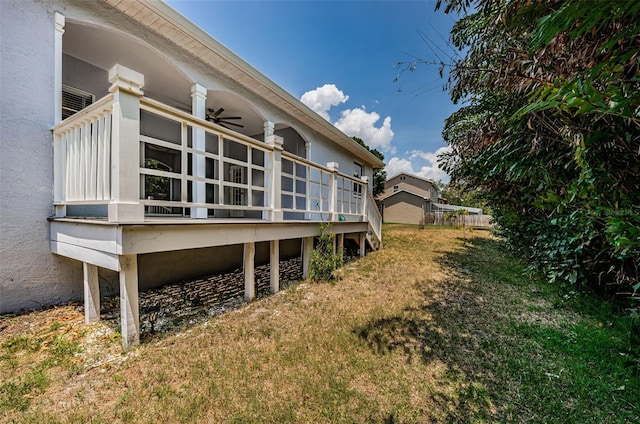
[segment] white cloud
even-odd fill
[[[422,178],[433,180],[441,180],[444,182],[449,182],[449,177],[439,166],[437,160],[437,155],[450,151],[450,147],[442,147],[433,152],[425,152],[421,150],[410,151],[408,159],[404,158],[394,157],[390,159],[385,167],[388,176],[391,177],[403,172],[418,176]]]
[[[330,120],[328,112],[331,107],[344,103],[350,98],[346,95],[333,84],[325,84],[325,85],[304,93],[301,98],[302,103],[309,107],[327,120]]]
[[[346,134],[351,137],[355,136],[361,138],[370,148],[378,148],[384,151],[389,151],[395,154],[395,150],[391,145],[394,134],[391,128],[391,117],[387,116],[383,121],[380,127],[374,126],[380,119],[380,115],[375,112],[368,113],[362,108],[342,110],[340,119],[334,123],[336,127]]]

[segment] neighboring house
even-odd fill
[[[440,198],[438,190],[433,182],[410,174],[401,173],[385,181],[385,190],[378,198],[383,214],[384,222],[416,224],[424,217],[429,214],[441,214],[465,208],[470,214],[483,214],[481,209],[446,204],[446,199]]]
[[[380,160],[164,3],[127,0],[83,1],[0,1],[1,61],[1,113],[0,314],[84,297],[86,321],[99,320],[100,292],[111,285],[119,286],[123,343],[126,347],[139,342],[138,289],[240,266],[245,268],[245,298],[255,297],[254,262],[271,263],[271,289],[278,291],[278,260],[303,254],[303,277],[308,274],[309,259],[321,222],[330,221],[338,239],[353,238],[364,255],[366,244],[375,249],[381,244],[381,220],[370,193],[372,169],[384,165]]]

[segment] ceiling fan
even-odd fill
[[[242,128],[244,128],[244,125],[239,124],[232,122],[228,121],[243,119],[239,116],[220,116],[224,110],[224,108],[220,108],[216,111],[215,108],[208,108],[208,112],[206,115],[206,120],[222,126],[229,129],[226,125],[230,125]]]

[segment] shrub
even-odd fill
[[[330,224],[321,224],[321,232],[317,244],[312,252],[310,264],[310,278],[312,282],[327,281],[331,281],[334,277],[333,272],[342,265],[343,251],[343,247],[339,245],[336,253],[333,252],[335,233],[330,231]]]

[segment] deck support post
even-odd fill
[[[243,259],[244,269],[245,291],[245,300],[248,302],[252,301],[255,297],[255,263],[254,265],[255,257],[255,242],[249,242],[244,244],[244,252]]]
[[[366,232],[361,232],[359,235],[359,251],[360,257],[364,257],[366,253]]]
[[[313,249],[313,237],[304,237],[302,244],[302,278],[305,280],[309,278],[310,274],[310,268],[311,256]]]
[[[342,255],[341,260],[343,259],[344,255],[344,233],[339,233],[341,234],[337,234],[337,244],[338,252]]]
[[[204,120],[206,117],[206,101],[207,89],[199,84],[193,84],[191,88],[192,106],[192,114],[197,117]],[[192,154],[192,168],[194,177],[206,178],[206,159],[204,155],[200,154]],[[204,181],[192,181],[192,198],[194,203],[206,204],[206,186]],[[206,148],[205,143],[205,130],[199,127],[192,126],[192,143],[194,150],[205,152]],[[206,219],[208,213],[207,208],[190,208],[190,218]]]
[[[119,271],[120,290],[121,329],[123,349],[128,349],[140,343],[139,313],[138,290],[138,278],[137,255],[125,255],[119,256],[120,272]]]
[[[271,293],[276,293],[280,290],[279,279],[279,260],[280,262],[279,253],[279,240],[270,240],[270,287]]]
[[[85,322],[88,324],[96,322],[100,320],[100,297],[99,290],[98,267],[95,265],[83,262],[83,272],[84,294],[84,302]]]

